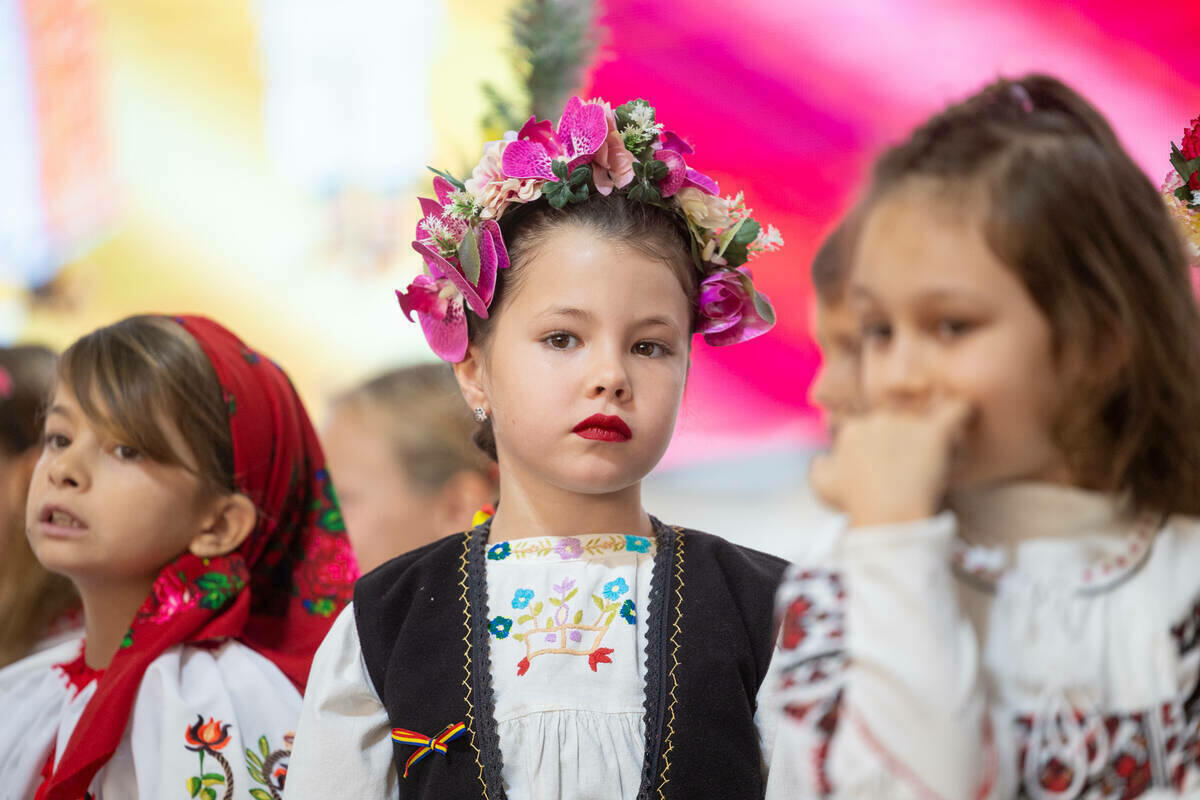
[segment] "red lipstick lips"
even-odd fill
[[[582,421],[574,427],[573,432],[585,439],[612,442],[622,442],[629,441],[632,437],[632,432],[629,427],[621,417],[599,414],[595,414]]]

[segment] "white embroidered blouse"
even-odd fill
[[[492,674],[505,791],[510,800],[553,798],[634,798],[639,787],[645,742],[644,710],[648,603],[655,548],[653,539],[638,536],[590,535],[519,540],[489,544],[486,574]],[[335,796],[366,798],[393,797],[403,776],[394,764],[389,719],[367,673],[360,650],[353,608],[344,610],[316,655],[294,748],[287,800],[315,800]]]
[[[288,764],[288,748],[300,712],[301,695],[276,665],[246,646],[231,640],[212,649],[182,645],[172,647],[152,662],[142,680],[126,732],[111,760],[98,772],[89,789],[94,800],[129,800],[176,797],[206,800],[229,797],[239,800],[279,800]],[[57,763],[96,688],[97,673],[83,662],[81,641],[76,639],[39,652],[0,671],[0,799],[28,800],[36,794],[50,757]]]
[[[841,531],[821,554],[791,568],[778,596],[783,623],[777,673],[780,722],[767,796],[771,800],[802,798],[1018,798],[1200,797],[1200,523],[1189,518],[1128,517],[1110,496],[1050,485],[1022,484],[955,498],[955,511],[909,524]]]

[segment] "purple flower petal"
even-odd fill
[[[661,142],[664,149],[673,150],[684,155],[693,154],[694,150],[688,143],[672,131],[666,131],[661,134]]]
[[[434,277],[444,277],[450,280],[461,293],[472,310],[482,318],[486,318],[488,314],[488,304],[483,301],[474,287],[461,272],[457,265],[449,261],[431,248],[420,242],[412,242],[413,248],[424,256],[426,263]]]
[[[569,634],[570,639],[575,642],[580,642],[582,639],[582,632],[576,630],[572,630]]]
[[[549,181],[558,181],[551,168],[552,156],[541,143],[522,140],[517,140],[507,145],[502,156],[502,169],[506,177],[523,178],[537,178]]]
[[[536,116],[531,116],[518,132],[517,139],[529,141],[543,145],[547,150],[554,154],[558,154],[558,144],[556,140],[552,124],[548,119],[540,122],[536,121]]]
[[[448,300],[442,298],[437,280],[425,275],[419,275],[410,284],[405,291],[397,290],[396,295],[402,310],[408,320],[413,322],[412,313],[426,314],[441,319],[446,315]]]
[[[489,307],[493,295],[496,280],[498,257],[496,249],[496,240],[490,231],[480,228],[478,232],[478,245],[480,260],[480,269],[478,282],[475,287],[482,302]],[[503,247],[502,240],[499,245]]]
[[[683,186],[691,186],[697,188],[710,195],[719,195],[719,187],[717,182],[711,178],[689,167],[686,172],[686,179]]]
[[[683,186],[687,175],[688,169],[682,156],[674,150],[662,149],[655,153],[654,158],[666,164],[669,170],[667,175],[658,184],[660,192],[663,198],[671,197]]]
[[[608,127],[603,106],[593,103],[583,103],[579,96],[574,96],[567,102],[557,128],[557,137],[560,143],[566,146],[566,154],[571,168],[590,161],[592,157],[605,141],[608,133]]]
[[[510,263],[500,229],[495,220],[485,220],[478,229],[481,260],[480,276],[477,288],[480,299],[489,306],[493,297],[498,270],[508,268]]]
[[[704,334],[705,341],[712,346],[724,346],[752,339],[770,329],[773,325],[759,315],[754,302],[754,288],[748,270],[742,268],[737,270],[721,270],[710,275],[702,281],[699,296],[700,318],[697,325],[697,332]]]
[[[426,339],[434,353],[447,362],[456,363],[462,361],[466,354],[468,343],[468,332],[462,298],[457,297],[449,302],[445,315],[441,320],[429,315],[418,313],[418,318]]]
[[[439,202],[442,206],[446,205],[449,201],[450,195],[455,191],[455,187],[446,179],[440,176],[436,176],[433,180],[433,186]]]
[[[553,633],[545,635],[545,641],[548,643],[553,643],[557,642],[557,635]]]
[[[422,213],[422,218],[417,221],[416,231],[414,238],[418,240],[425,239],[429,236],[428,232],[424,230],[423,225],[424,221],[430,218],[437,219],[441,219],[444,213],[444,209],[434,199],[423,198],[418,198]]]

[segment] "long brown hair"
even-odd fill
[[[913,178],[944,188],[947,201],[971,201],[986,242],[1000,260],[1014,270],[1052,326],[1057,357],[1066,365],[1070,356],[1082,363],[1055,434],[1077,477],[1089,487],[1127,493],[1134,508],[1200,515],[1200,322],[1182,242],[1156,189],[1124,150],[1106,119],[1080,95],[1053,77],[1029,75],[1018,80],[1000,80],[938,114],[877,160],[869,196],[874,204]]]
[[[50,630],[54,623],[80,604],[70,580],[44,569],[33,554],[24,530],[24,505],[22,501],[10,519],[0,519],[0,604],[0,667],[25,657]],[[54,383],[56,355],[51,351],[39,346],[0,348],[0,370],[3,374],[3,386],[0,392],[0,463],[5,469],[22,470],[24,474],[10,476],[27,489],[31,460],[42,439],[42,410]]]
[[[499,223],[511,262],[510,268],[499,272],[489,317],[483,320],[472,313],[467,314],[470,342],[485,343],[490,335],[495,319],[503,312],[506,300],[516,289],[522,277],[522,267],[552,231],[571,225],[582,226],[602,238],[619,241],[668,266],[684,291],[692,317],[689,324],[695,329],[699,278],[691,258],[691,238],[680,216],[661,208],[628,199],[624,193],[615,192],[611,195],[591,194],[587,200],[555,209],[543,199],[526,204],[506,214]],[[495,441],[490,419],[476,430],[473,441],[493,460],[497,460]]]
[[[217,374],[196,340],[175,321],[165,316],[133,316],[83,336],[62,354],[58,379],[74,395],[88,419],[156,462],[184,467],[189,459],[172,446],[163,423],[169,421],[178,428],[195,461],[198,477],[214,492],[231,492],[235,489],[232,439],[227,408]]]

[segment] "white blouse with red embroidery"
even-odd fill
[[[774,670],[777,708],[781,713],[767,798],[1030,799],[1200,797],[1200,521],[1189,518],[1130,517],[1111,496],[1048,485],[1020,484],[953,498],[954,511],[909,524],[841,531],[824,550],[791,569],[779,593],[781,645]]]
[[[176,645],[154,660],[144,675],[125,735],[111,759],[97,774],[89,789],[94,800],[129,800],[176,797],[209,800],[226,797],[279,800],[302,699],[297,689],[274,664],[245,645],[232,641],[213,648]],[[31,799],[66,746],[95,690],[100,672],[87,667],[78,638],[37,653],[0,670],[0,796],[6,800]]]

